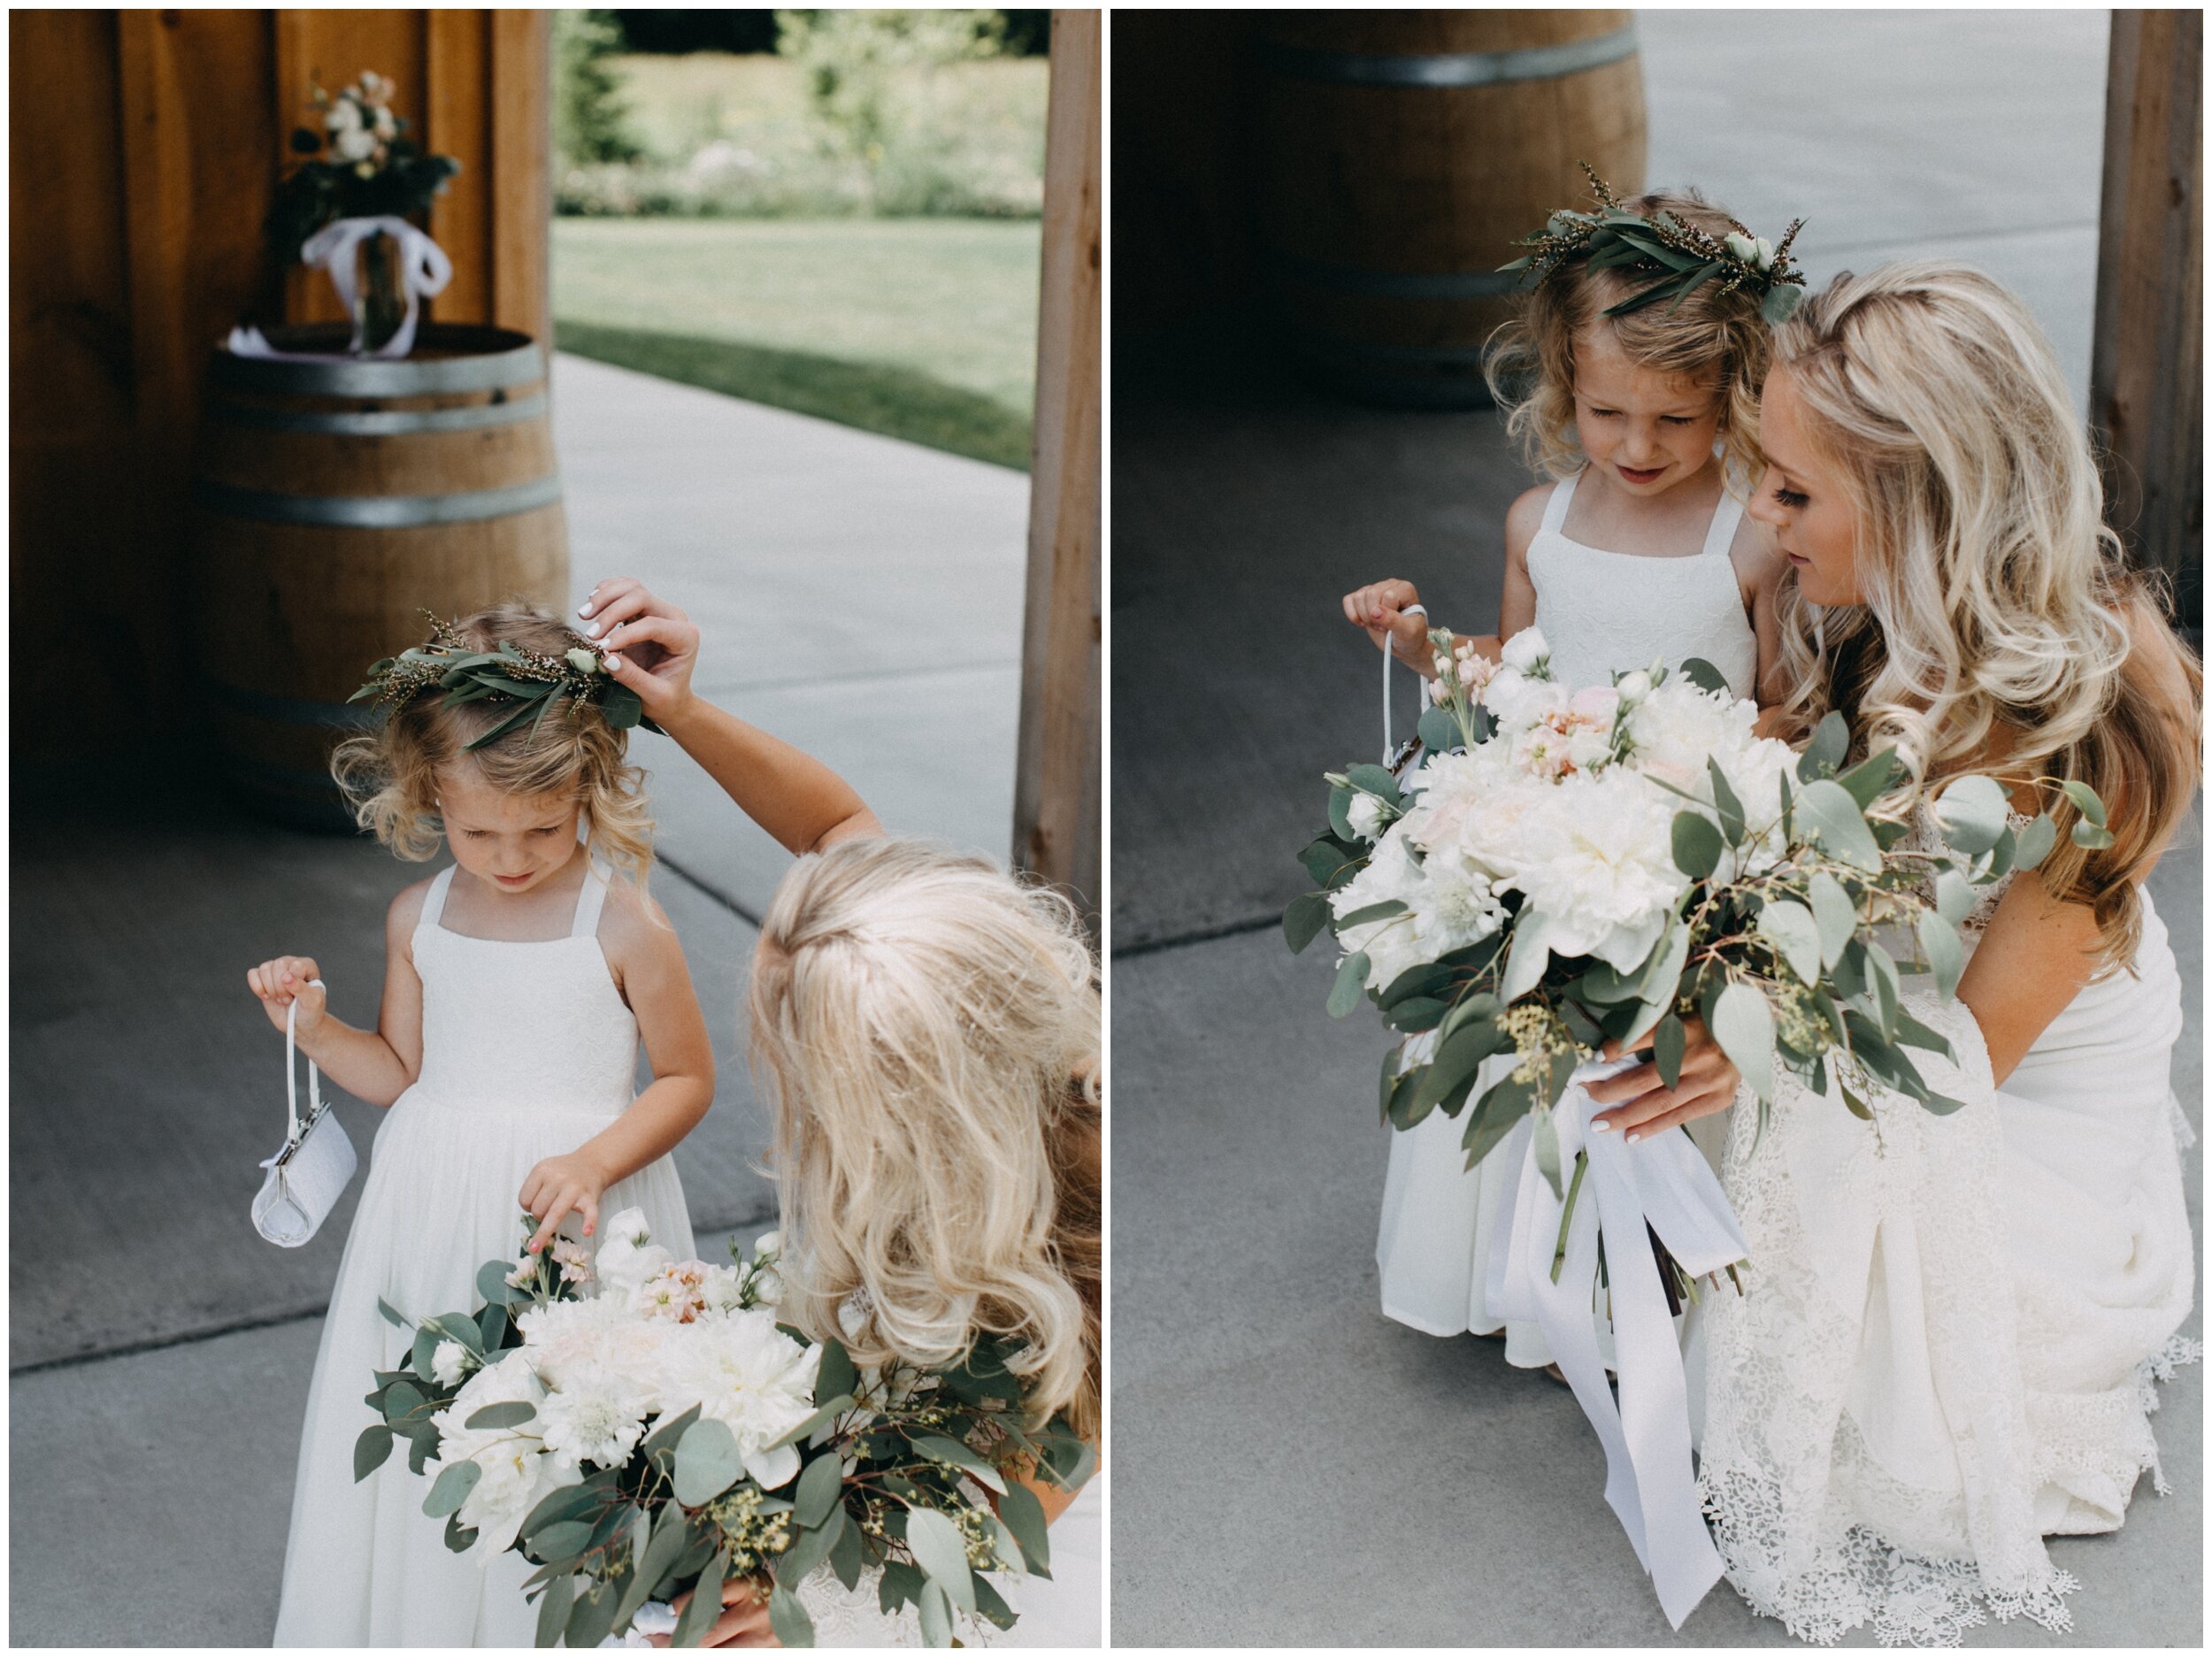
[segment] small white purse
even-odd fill
[[[288,1137],[277,1154],[259,1165],[268,1171],[252,1203],[250,1217],[263,1238],[283,1247],[299,1247],[311,1239],[349,1181],[357,1165],[357,1155],[339,1119],[320,1097],[319,1071],[312,1060],[308,1060],[311,1111],[303,1124],[297,1110],[296,1045],[296,998],[287,1010],[287,1052]],[[320,988],[321,979],[310,981]]]

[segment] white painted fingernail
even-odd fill
[[[595,622],[591,622],[583,630],[588,636],[596,638],[601,631],[600,625]]]
[[[1601,1133],[1610,1132],[1614,1124],[1603,1119],[1594,1119],[1591,1124],[1592,1132]]]
[[[579,607],[578,614],[581,617],[588,617],[592,614],[593,607],[588,601],[586,603]]]
[[[618,654],[609,653],[604,656],[604,660],[611,668],[621,668],[624,664],[623,660]]]
[[[1632,1143],[1637,1142],[1640,1138],[1640,1134],[1635,1132],[1630,1132],[1625,1137],[1627,1142]]]

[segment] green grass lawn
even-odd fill
[[[557,219],[553,226],[553,298],[557,346],[580,355],[1024,470],[1028,464],[1033,387],[1040,229],[1034,221],[954,219],[751,220]]]

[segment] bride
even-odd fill
[[[597,586],[581,612],[619,682],[638,691],[647,713],[800,861],[782,880],[763,922],[749,989],[752,1059],[773,1101],[786,1316],[813,1336],[840,1338],[858,1363],[949,1364],[983,1331],[1025,1340],[1028,1393],[1043,1414],[1064,1408],[1084,1438],[1099,1440],[1102,1310],[1100,1008],[1094,963],[1071,905],[1050,890],[1018,882],[987,860],[885,833],[858,796],[827,768],[691,693],[699,629],[634,580]],[[971,1619],[959,1630],[963,1644],[1096,1646],[1102,1643],[1102,1490],[1094,1477],[1079,1494],[1029,1480],[1051,1523],[1052,1579],[1025,1578],[1002,1586],[1018,1621],[1009,1635]],[[882,1615],[872,1580],[849,1593],[824,1567],[801,1587],[822,1645],[918,1645],[916,1619]],[[708,1645],[774,1645],[765,1607],[741,1581],[730,1584]]]
[[[2051,1563],[2043,1538],[2119,1529],[2140,1471],[2164,1491],[2150,1424],[2152,1382],[2198,1351],[2176,1336],[2193,1301],[2193,1255],[2177,1149],[2191,1136],[2169,1091],[2181,993],[2171,948],[2143,881],[2188,809],[2196,782],[2201,674],[2121,561],[2088,446],[2049,347],[2020,303],[1976,271],[1929,262],[1839,277],[1778,331],[1761,416],[1767,470],[1752,512],[1771,526],[1792,567],[1781,618],[1794,687],[1783,717],[1801,737],[1832,708],[1850,717],[1856,755],[1894,743],[1930,787],[1968,771],[2000,775],[2024,812],[2059,803],[2054,779],[2086,781],[2107,805],[2113,845],[2086,851],[2070,840],[1968,918],[1969,965],[1952,1005],[1912,993],[1914,1015],[1950,1036],[1959,1062],[1920,1055],[1932,1087],[1969,1103],[1942,1118],[1893,1093],[1874,1100],[1871,1126],[1784,1078],[1766,1132],[1736,1112],[1724,1178],[1751,1246],[1747,1293],[1710,1301],[1700,1487],[1730,1579],[1755,1609],[1824,1644],[1870,1621],[1884,1643],[1952,1643],[1990,1614],[2066,1630],[2074,1578]],[[1727,1100],[1671,1101],[1648,1066],[1596,1089],[1617,1125],[1678,1121]]]

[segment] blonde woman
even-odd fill
[[[2088,782],[2107,803],[2114,845],[2061,848],[1968,917],[1970,963],[1952,1006],[1914,993],[1915,1016],[1951,1038],[1959,1063],[1917,1055],[1936,1089],[1969,1102],[1947,1118],[1887,1094],[1870,1126],[1785,1080],[1765,1136],[1739,1111],[1725,1174],[1755,1262],[1747,1294],[1712,1302],[1700,1483],[1731,1580],[1755,1608],[1820,1642],[1870,1621],[1884,1642],[1948,1643],[1988,1615],[2070,1628],[2064,1596],[2081,1584],[2051,1561],[2043,1538],[2117,1530],[2141,1471],[2160,1485],[2151,1383],[2197,1352],[2176,1335],[2193,1307],[2193,1255],[2177,1152],[2192,1137],[2169,1091],[2182,1009],[2174,955],[2143,881],[2185,814],[2197,783],[2201,675],[2103,526],[2099,475],[2049,347],[2019,301],[1971,269],[1913,263],[1838,279],[1778,332],[1761,417],[1767,467],[1753,511],[1772,528],[1792,569],[1781,601],[1789,721],[1801,734],[1832,708],[1850,717],[1857,752],[1895,743],[1927,786],[1972,770],[2007,778],[2021,810],[2057,804],[2054,778]],[[1612,1083],[1616,1126],[1670,1124],[1688,1115],[1645,1068]]]
[[[691,693],[699,630],[634,580],[602,582],[579,614],[619,681],[638,691],[648,714],[721,785],[735,803],[798,856],[764,916],[749,989],[751,1056],[776,1115],[773,1157],[785,1239],[786,1313],[813,1334],[838,1336],[860,1362],[947,1363],[983,1331],[1023,1340],[1031,1398],[1042,1411],[1064,1409],[1094,1444],[1100,1424],[1102,1109],[1098,1083],[1100,1012],[1093,958],[1072,907],[1054,893],[1017,881],[987,860],[889,836],[852,790],[824,765]],[[1100,1645],[1102,1492],[1095,1480],[1080,1495],[1033,1484],[1050,1518],[1053,1580],[1025,1579],[1006,1591],[1019,1620],[1009,1636],[980,1624],[962,1630],[965,1644]],[[918,1629],[879,1615],[872,1583],[849,1595],[826,1575],[806,1594],[820,1644],[918,1645]],[[734,1584],[710,1644],[772,1644],[765,1608]]]

